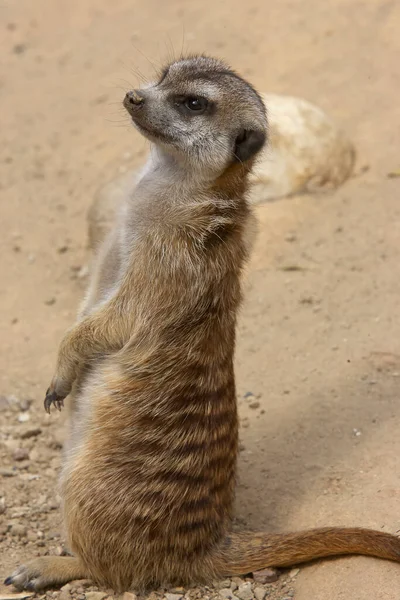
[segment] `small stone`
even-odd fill
[[[69,583],[66,584],[60,588],[61,593],[62,591],[66,591],[70,592],[72,588],[71,584]]]
[[[13,455],[13,459],[16,461],[20,461],[27,460],[29,459],[29,451],[25,448],[18,448],[14,451]]]
[[[223,588],[219,590],[219,595],[223,598],[227,600],[231,600],[234,596],[233,592],[231,588]]]
[[[86,600],[103,600],[107,595],[106,593],[97,591],[87,591],[85,594]]]
[[[22,411],[26,411],[30,409],[31,405],[33,402],[33,400],[28,398],[24,398],[24,399],[19,400],[19,406],[21,410]]]
[[[60,506],[60,502],[56,499],[52,499],[48,501],[48,505],[51,511],[52,510],[57,510]]]
[[[256,401],[254,401],[249,404],[249,408],[254,409],[256,409],[260,407],[260,402]]]
[[[60,254],[62,254],[66,253],[69,249],[68,245],[63,245],[57,248],[57,252]]]
[[[70,590],[61,590],[61,591],[58,597],[58,600],[71,600],[71,595],[69,591]]]
[[[34,427],[36,428],[31,428],[24,431],[20,434],[20,438],[23,439],[28,439],[34,437],[36,437],[42,433],[42,429],[39,427]]]
[[[47,306],[51,306],[55,304],[56,303],[56,299],[55,297],[51,297],[47,299],[44,302]]]
[[[279,577],[279,572],[277,569],[271,568],[265,568],[267,569],[260,570],[253,573],[253,577],[256,582],[259,583],[263,584],[270,583],[277,581]]]
[[[18,422],[22,423],[26,422],[30,420],[30,416],[27,412],[23,412],[18,415]]]
[[[11,535],[17,537],[22,537],[26,536],[27,532],[27,528],[20,524],[16,523],[11,526],[10,531]]]
[[[49,531],[47,535],[47,539],[52,540],[59,539],[61,536],[59,532],[55,531]],[[43,512],[45,512],[44,510]],[[96,600],[95,598],[94,600]]]
[[[131,592],[125,592],[122,597],[122,600],[137,600],[137,595]]]
[[[293,579],[294,578],[299,574],[300,570],[299,568],[296,568],[292,569],[289,573],[289,577]]]
[[[18,439],[10,438],[6,440],[5,439],[3,443],[8,449],[9,450],[13,452],[19,448],[20,447]]]
[[[254,589],[254,594],[256,599],[259,600],[264,600],[267,594],[267,591],[264,587],[260,586],[256,586]]]
[[[36,542],[37,540],[37,536],[36,532],[32,531],[28,531],[27,533],[27,537],[28,541],[32,542]]]
[[[232,580],[232,582],[236,584],[237,587],[244,583],[244,580],[242,578],[238,577],[233,577]]]
[[[183,596],[183,594],[166,593],[165,596],[166,600],[181,600],[181,599]]]
[[[17,54],[21,54],[25,52],[27,48],[27,47],[25,44],[22,43],[14,45],[13,50],[14,53]]]
[[[253,596],[252,587],[250,582],[246,582],[242,584],[241,584],[236,592],[236,594],[240,600],[252,600]]]
[[[6,511],[6,504],[5,499],[6,498],[2,497],[0,499],[0,515],[4,514]]]
[[[5,477],[12,477],[16,475],[17,473],[13,469],[1,468],[0,469],[0,476]]]
[[[0,395],[0,410],[7,410],[9,407],[9,402],[7,397],[2,395]]]
[[[229,588],[231,587],[231,583],[230,579],[226,579],[222,581],[215,582],[214,586],[218,589]]]

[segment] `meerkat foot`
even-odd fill
[[[8,585],[12,585],[18,590],[39,591],[51,587],[58,587],[72,580],[88,578],[88,574],[78,559],[73,557],[58,557],[49,556],[38,558],[28,563],[17,568],[11,576],[7,577],[3,584]]]
[[[46,411],[46,412],[50,414],[50,409],[52,404],[53,405],[55,406],[57,410],[61,411],[61,410],[64,405],[64,400],[65,396],[62,396],[58,395],[56,391],[52,391],[52,390],[51,386],[46,392],[46,394],[44,402],[44,407]]]

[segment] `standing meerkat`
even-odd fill
[[[86,577],[120,592],[133,587],[143,589],[164,583],[181,584],[207,582],[222,576],[246,574],[268,566],[286,566],[326,556],[357,553],[400,561],[400,540],[391,534],[365,529],[328,528],[288,534],[232,533],[231,526],[238,441],[238,423],[233,364],[237,313],[241,298],[241,272],[248,255],[248,232],[251,216],[247,198],[249,172],[267,137],[267,119],[264,104],[255,90],[222,62],[201,56],[179,60],[165,68],[158,82],[142,90],[128,92],[123,103],[138,130],[152,142],[151,157],[118,222],[101,249],[79,320],[61,342],[55,374],[45,399],[45,408],[62,406],[64,398],[72,392],[71,431],[61,478],[64,518],[72,557],[41,557],[19,568],[5,582],[18,588],[36,590]]]

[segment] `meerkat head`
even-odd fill
[[[176,61],[167,66],[162,72],[159,81],[142,89],[127,92],[124,101],[124,105],[138,131],[164,151],[175,156],[176,160],[184,163],[187,168],[205,173],[209,176],[217,176],[224,172],[226,168],[235,163],[251,166],[253,160],[265,143],[267,134],[267,120],[265,107],[261,98],[252,86],[219,60],[202,56],[197,56]]]

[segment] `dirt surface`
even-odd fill
[[[224,56],[261,90],[302,96],[321,106],[346,129],[358,148],[358,175],[332,195],[288,199],[258,207],[260,232],[246,281],[246,299],[240,322],[237,361],[238,387],[242,426],[237,512],[239,524],[273,531],[330,524],[372,526],[393,532],[400,528],[399,416],[400,362],[399,297],[400,179],[389,174],[400,170],[400,36],[400,4],[394,0],[338,0],[333,4],[318,0],[266,2],[253,0],[222,2],[102,0],[43,0],[0,1],[0,101],[1,284],[0,484],[0,576],[5,576],[20,562],[39,554],[61,552],[63,543],[56,487],[64,431],[62,415],[44,415],[42,397],[52,374],[57,346],[65,329],[72,323],[83,288],[86,257],[86,212],[97,187],[117,172],[142,162],[147,146],[130,127],[120,105],[125,89],[138,84],[139,71],[151,75],[153,69],[142,53],[157,63],[184,49]],[[302,567],[296,578],[285,572],[278,583],[265,587],[270,597],[303,600],[399,599],[400,595],[400,566],[372,559],[346,558]],[[101,600],[87,589],[78,585],[73,594],[81,599]],[[224,597],[215,588],[194,591],[191,597]],[[61,600],[71,598],[68,588]]]

